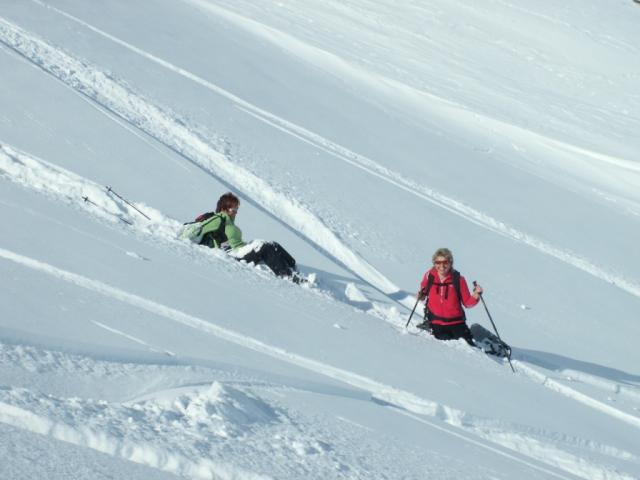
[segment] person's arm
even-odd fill
[[[245,243],[242,239],[242,233],[240,229],[233,223],[227,220],[225,227],[225,234],[227,237],[228,244],[231,249],[235,249],[241,247],[245,245]]]
[[[465,278],[461,276],[460,279],[460,289],[462,298],[461,301],[463,305],[467,308],[473,307],[478,303],[480,299],[480,295],[483,291],[481,287],[477,284],[472,294],[470,292]]]

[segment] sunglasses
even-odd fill
[[[446,266],[450,264],[451,263],[447,260],[436,260],[438,261],[434,261],[435,266],[436,265],[439,265]]]
[[[238,208],[229,208],[228,211],[232,213],[236,213],[238,212]]]

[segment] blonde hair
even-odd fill
[[[453,265],[453,255],[450,249],[446,248],[438,248],[432,256],[432,263],[434,263],[435,262],[437,257],[444,257],[448,260],[451,265]]]

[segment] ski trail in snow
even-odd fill
[[[4,177],[17,184],[85,212],[95,218],[112,223],[120,220],[134,229],[134,233],[143,236],[146,242],[155,243],[162,242],[164,247],[179,248],[179,253],[197,257],[199,262],[209,255],[220,259],[229,258],[222,251],[202,249],[192,243],[178,238],[176,233],[182,227],[181,223],[146,205],[140,205],[153,219],[152,223],[144,220],[126,205],[119,202],[106,192],[105,188],[88,179],[0,142],[0,178]],[[361,310],[367,311],[386,321],[399,315],[396,307],[376,307],[374,303],[354,300],[349,294],[344,297],[330,285],[331,293],[325,291],[332,299],[346,303]],[[134,252],[125,250],[115,244],[107,243],[113,248],[121,251],[128,256],[143,261],[149,261],[149,259]],[[64,225],[80,234],[89,236],[93,241],[106,242],[103,238],[98,238],[78,229]],[[318,286],[314,280],[305,287]],[[48,221],[56,222],[55,218],[47,218]],[[353,283],[350,289],[357,289]],[[15,208],[19,205],[8,204]],[[324,289],[320,287],[317,294]],[[122,207],[121,213],[116,212]]]
[[[88,190],[96,193],[100,187],[75,176],[69,172],[63,172],[59,169],[40,160],[36,161],[7,147],[0,146],[0,161],[3,153],[14,161],[14,167],[18,164],[28,167],[19,172],[10,168],[5,163],[5,171],[11,174],[13,180],[23,178],[22,183],[32,188],[35,186],[39,189],[45,190],[45,193],[52,194],[46,191],[46,187],[50,187],[54,181],[59,183],[62,179],[71,190],[77,189],[78,198]],[[599,410],[633,424],[637,424],[638,419],[634,417],[573,390],[560,384],[554,384],[556,391]],[[543,385],[550,387],[553,382],[543,381]],[[45,173],[44,177],[39,178],[41,173]],[[67,200],[72,202],[72,195]],[[117,215],[114,211],[113,215]]]
[[[623,398],[640,403],[640,384],[630,381],[630,384],[625,384],[580,371],[565,368],[560,370],[556,369],[563,377],[569,380],[592,386],[611,394],[616,394]]]
[[[279,212],[275,218],[294,230],[303,237],[330,255],[353,272],[386,295],[402,295],[401,290],[365,260],[342,243],[336,234],[302,204],[280,192],[249,171],[235,164],[186,126],[184,122],[175,118],[98,69],[72,57],[28,33],[4,19],[0,18],[0,41],[10,48],[66,85],[112,112],[201,168],[206,172],[222,179],[250,197],[267,212]],[[404,304],[410,301],[406,298],[399,301]]]
[[[474,418],[466,413],[382,383],[367,377],[308,358],[225,328],[200,318],[134,294],[129,293],[99,281],[70,272],[32,258],[0,248],[0,258],[34,270],[107,297],[163,317],[202,332],[213,335],[234,344],[320,374],[360,389],[369,392],[373,401],[416,415],[439,418],[448,427],[423,419],[423,423],[467,442],[551,476],[562,479],[567,477],[546,467],[556,468],[574,476],[578,471],[583,478],[591,478],[594,474],[603,479],[632,480],[627,475],[616,472],[607,467],[588,462],[561,449],[550,442],[546,443],[524,432],[506,430],[504,425],[489,426],[487,420],[478,420],[479,425],[474,425]],[[13,416],[19,418],[24,412],[18,412]],[[610,447],[602,446],[601,450],[606,451]],[[10,415],[7,423],[14,421]],[[8,411],[0,407],[0,413]],[[547,465],[539,465],[531,460]]]
[[[74,173],[10,147],[6,144],[0,143],[0,178],[4,176],[13,182],[40,193],[50,198],[54,198],[75,207],[79,206],[106,221],[121,221],[132,227],[138,220],[134,211],[127,205],[106,194],[105,188]],[[161,217],[164,224],[175,230],[180,224],[176,221]],[[157,212],[151,212],[151,207],[141,206],[147,210],[159,220]],[[114,245],[118,250],[122,249]]]
[[[124,332],[94,320],[91,320],[92,323],[105,330],[128,339],[134,342],[147,347],[151,351],[155,353],[163,353],[170,356],[174,356],[173,353],[166,350],[162,350],[154,347],[148,343],[138,338],[128,334]]]
[[[6,145],[0,145],[0,171],[10,172],[12,180],[26,187],[42,190],[46,196],[61,197],[63,201],[77,203],[77,199],[87,192],[91,192],[96,206],[110,207],[112,200],[99,185],[39,159],[33,158]],[[597,400],[550,378],[533,367],[520,361],[514,360],[529,379],[582,404],[630,424],[640,427],[640,418],[636,417]],[[370,303],[354,284],[348,284],[345,293],[346,297],[352,305],[360,305],[367,313],[379,316],[389,322],[389,312],[377,312],[382,306]],[[176,227],[176,221],[154,214],[154,220],[163,226],[152,233],[146,230],[146,226],[135,222],[135,216],[131,217],[132,225],[142,233],[148,233],[156,238],[161,235],[170,243],[176,243],[175,235],[171,233]],[[102,328],[148,347],[153,351],[173,356],[172,352],[160,350],[135,337],[97,322],[93,322]],[[640,394],[628,389],[624,391],[618,387],[622,394],[636,399]],[[404,319],[401,323],[391,322],[400,332],[404,332]],[[87,208],[95,216],[103,211],[95,208]],[[617,387],[608,384],[608,388],[613,392]],[[108,221],[113,218],[107,216]]]
[[[546,241],[531,235],[428,187],[417,183],[369,159],[300,126],[275,115],[225,90],[211,82],[116,37],[62,10],[38,0],[32,1],[67,18],[129,50],[230,100],[255,118],[322,150],[353,166],[487,230],[526,245],[607,282],[635,296],[640,297],[640,285],[616,274],[571,251],[557,247]],[[303,49],[306,53],[298,53],[302,58],[327,57],[330,64],[339,63],[333,69],[350,71],[349,76],[362,76],[356,69],[337,57],[314,47],[309,46],[290,36],[221,8],[198,0],[185,0],[223,17],[283,47],[294,44],[296,49]],[[493,119],[486,119],[492,123],[499,123],[500,128],[507,129],[519,137],[526,134],[533,137],[541,144],[586,156],[632,171],[640,171],[640,167],[634,162],[609,156],[564,143]],[[444,108],[456,108],[456,115],[465,114],[467,110],[443,99],[433,97]],[[401,304],[411,308],[410,301],[406,299]],[[384,78],[380,82],[385,85],[392,81]],[[400,83],[400,91],[409,87]],[[430,96],[422,92],[417,92],[421,97]],[[477,115],[473,112],[473,120],[477,122]],[[371,83],[366,79],[360,79],[364,82]]]
[[[63,201],[76,203],[79,198],[90,194],[94,205],[102,207],[110,215],[120,218],[118,211],[121,206],[105,195],[103,189],[96,184],[41,160],[32,158],[7,146],[0,145],[0,169],[9,174],[11,179],[28,187],[41,191],[49,196],[61,196],[60,192],[65,192]],[[552,388],[565,396],[627,422],[636,425],[640,422],[637,417],[627,414],[552,380],[547,381],[544,375],[527,366],[528,376],[548,388]],[[168,232],[174,229],[177,223],[160,215],[155,215],[155,220],[165,225]],[[102,210],[91,209],[93,214],[101,214]],[[172,240],[171,235],[166,235],[168,240]]]
[[[388,97],[409,104],[417,102],[428,111],[437,115],[441,118],[455,121],[469,128],[473,125],[490,125],[504,133],[508,132],[513,138],[525,138],[544,145],[580,155],[633,173],[640,173],[640,166],[637,162],[604,154],[576,146],[500,120],[472,110],[464,105],[422,90],[375,72],[366,70],[354,65],[335,54],[309,44],[287,33],[206,0],[182,0],[223,19],[254,35],[279,47],[293,55],[340,78],[350,78],[356,83],[384,93]],[[32,0],[41,3],[41,0]]]
[[[640,418],[622,411],[610,405],[604,403],[559,382],[540,372],[536,369],[518,360],[513,360],[519,370],[532,380],[542,385],[547,388],[576,401],[624,422],[634,426],[640,429]],[[637,392],[629,391],[628,395],[632,395]]]
[[[547,446],[538,443],[537,448],[540,450],[534,455],[544,457],[545,453],[542,453],[546,450],[546,455],[554,456],[558,464],[565,464],[567,467],[565,470],[571,474],[588,480],[614,478],[625,478],[629,480],[634,478],[618,471],[599,472],[595,472],[588,463],[574,464],[575,460],[572,455],[557,449],[550,445],[547,451]],[[499,438],[504,442],[508,437],[508,442],[515,447],[517,451],[524,451],[528,450],[531,439],[516,432],[505,433],[504,431],[495,430],[491,428],[479,428],[482,432],[480,436],[489,440],[494,440]],[[404,415],[418,422],[423,423],[438,428],[433,422],[426,418],[418,416],[405,410],[400,410],[393,406],[389,406],[400,414]],[[626,457],[629,453],[624,451],[621,455]],[[571,464],[571,468],[567,466]]]

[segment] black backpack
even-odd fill
[[[222,246],[228,239],[225,232],[226,222],[225,216],[214,212],[208,212],[200,215],[192,222],[188,222],[184,224],[183,232],[181,236],[188,239],[197,244],[206,246],[213,248]],[[221,219],[220,224],[216,230],[202,234],[204,227],[217,218]]]

